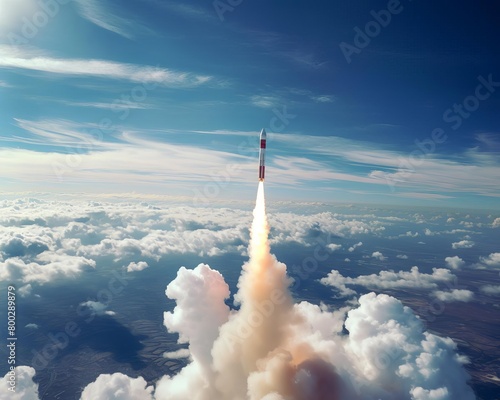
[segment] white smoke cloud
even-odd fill
[[[464,289],[453,289],[449,291],[436,291],[432,294],[438,299],[444,302],[467,302],[472,301],[474,297],[474,293],[472,291]]]
[[[168,285],[166,295],[170,298],[176,300],[177,305],[173,312],[165,312],[164,317],[164,324],[170,332],[179,332],[179,343],[189,343],[189,350],[193,359],[205,366],[210,365],[212,359],[211,350],[213,344],[218,335],[219,327],[229,319],[229,308],[225,303],[225,299],[229,297],[229,288],[219,271],[212,270],[207,264],[201,264],[193,270],[189,270],[183,267],[178,271],[177,278]]]
[[[96,380],[85,387],[81,395],[81,400],[148,400],[153,400],[152,394],[153,390],[153,386],[148,386],[144,378],[140,377],[134,379],[120,373],[111,374],[101,374]]]
[[[166,358],[172,359],[189,358],[191,354],[189,350],[190,349],[181,349],[174,351],[170,352],[166,352],[162,355]]]
[[[34,368],[27,366],[17,366],[13,372],[9,372],[2,378],[0,378],[0,400],[38,400],[38,384],[32,380],[36,372]],[[8,389],[13,387],[10,383],[15,375],[15,390],[14,392]]]
[[[401,259],[408,259],[408,256],[404,254],[399,254],[395,256],[398,258]]]
[[[452,257],[446,257],[445,260],[446,263],[449,268],[455,269],[459,269],[465,265],[465,261],[459,257],[458,256],[454,256]]]
[[[235,297],[241,306],[239,310],[228,311],[223,302],[228,293],[222,277],[207,266],[201,265],[191,272],[181,267],[177,278],[167,287],[167,295],[178,300],[173,313],[165,313],[165,324],[170,330],[179,332],[181,342],[188,341],[193,361],[176,376],[162,378],[154,395],[160,400],[214,399],[223,400],[278,400],[334,400],[342,398],[367,400],[384,399],[392,400],[433,398],[438,395],[445,399],[474,399],[473,391],[466,384],[468,377],[462,366],[467,360],[456,355],[456,346],[452,339],[439,337],[424,331],[422,324],[409,308],[393,297],[371,293],[360,297],[358,308],[329,311],[325,305],[319,306],[304,302],[294,305],[287,288],[290,282],[286,279],[285,266],[270,255],[267,239],[268,229],[264,211],[259,210],[259,196],[251,231],[250,260],[244,267],[238,286],[239,290]],[[393,273],[392,283],[404,287],[406,278],[425,287],[434,287],[437,283],[455,278],[447,269],[435,269],[432,274],[421,274],[415,266],[411,272]],[[220,310],[219,318],[203,318],[208,311],[204,306],[212,301],[211,309]],[[207,285],[210,276],[215,278],[217,285]],[[200,337],[199,330],[207,332],[206,336]],[[377,282],[385,282],[385,278],[378,276]],[[349,332],[348,336],[343,334],[343,325]]]
[[[441,338],[424,330],[421,322],[410,309],[391,296],[370,293],[359,298],[359,307],[350,310],[346,308],[335,311],[305,302],[292,306],[288,328],[287,338],[282,344],[257,361],[253,371],[240,377],[241,367],[253,357],[243,358],[226,348],[225,352],[240,368],[218,381],[204,371],[200,363],[194,361],[173,378],[163,378],[155,393],[156,400],[219,399],[281,399],[294,400],[343,398],[365,400],[408,400],[440,398],[446,400],[468,400],[476,398],[467,383],[468,376],[463,368],[468,359],[456,355],[456,345],[450,338]],[[221,384],[233,388],[229,397],[217,391]],[[196,291],[200,303],[206,294]],[[239,391],[232,387],[235,380],[241,387]],[[348,336],[342,334],[343,324],[349,332]],[[225,330],[221,330],[218,342],[223,338]],[[212,352],[213,357],[218,357],[215,347]],[[187,327],[192,319],[187,318],[185,322]],[[322,394],[326,387],[328,394]]]

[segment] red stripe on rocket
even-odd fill
[[[264,181],[265,175],[265,161],[266,139],[266,132],[263,128],[260,134],[260,140],[259,161],[259,181]]]

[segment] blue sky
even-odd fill
[[[303,1],[181,1],[0,0],[0,181],[3,193],[70,193],[169,196],[200,204],[232,199],[253,199],[257,175],[257,138],[261,127],[269,131],[266,186],[270,199],[499,208],[500,134],[497,117],[500,101],[500,59],[498,55],[498,5],[493,1],[467,1],[454,5],[406,1],[307,2]]]

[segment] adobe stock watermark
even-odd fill
[[[401,3],[400,0],[389,0],[385,9],[377,11],[371,9],[370,14],[372,19],[365,24],[363,29],[357,26],[353,27],[355,33],[352,44],[345,42],[341,42],[339,46],[348,64],[352,63],[352,57],[354,54],[359,55],[371,42],[375,38],[380,35],[382,29],[387,27],[391,23],[393,16],[401,13],[405,9]]]
[[[225,19],[224,14],[228,12],[233,12],[237,6],[238,6],[244,1],[242,0],[214,0],[212,4],[216,13],[218,17],[221,22],[224,22]]]
[[[32,14],[29,18],[24,15],[21,19],[21,26],[18,33],[12,31],[7,34],[7,38],[11,46],[16,46],[29,44],[30,40],[36,37],[40,31],[50,22],[50,20],[56,17],[60,11],[61,6],[71,2],[74,0],[38,0],[36,3],[39,9]]]
[[[193,191],[193,205],[208,205],[221,194],[221,193],[232,181],[236,177],[240,175],[242,168],[240,164],[228,164],[222,169],[210,175],[210,181],[206,182],[201,189],[196,188],[191,190]],[[288,112],[287,108],[284,104],[280,109],[274,107],[272,111],[273,115],[269,122],[269,127],[265,128],[267,133],[267,143],[272,142],[274,134],[282,132],[297,116]],[[257,134],[248,137],[239,144],[237,148],[238,155],[249,156],[254,155],[258,150],[258,138]]]
[[[374,177],[383,177],[393,193],[396,185],[405,182],[417,169],[424,161],[428,157],[436,151],[438,145],[442,144],[449,138],[444,128],[434,128],[430,136],[422,140],[416,139],[414,143],[417,149],[411,152],[407,158],[399,157],[398,160],[397,172],[393,173],[386,173],[374,174]],[[495,81],[491,72],[486,78],[481,75],[477,77],[478,83],[473,94],[466,96],[460,103],[455,103],[449,108],[444,111],[442,117],[443,122],[450,125],[449,127],[453,132],[461,127],[464,120],[468,119],[472,114],[479,109],[481,102],[486,101],[500,86],[500,81]]]

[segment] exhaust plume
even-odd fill
[[[269,227],[266,215],[263,181],[259,183],[249,246],[249,261],[244,264],[234,299],[240,309],[231,311],[223,301],[229,297],[229,288],[220,273],[202,263],[192,271],[181,267],[176,279],[167,286],[166,295],[177,302],[174,312],[165,312],[164,323],[170,332],[179,332],[179,343],[188,343],[191,362],[174,377],[165,376],[156,384],[155,399],[162,400],[377,400],[475,399],[473,393],[466,383],[468,376],[461,365],[468,361],[456,355],[456,344],[449,338],[444,339],[424,331],[422,323],[409,308],[393,297],[372,293],[359,297],[359,308],[348,311],[349,307],[332,311],[324,305],[319,306],[304,302],[295,305],[288,289],[291,281],[286,274],[286,266],[271,255],[268,239]],[[349,335],[341,331],[345,325]]]

